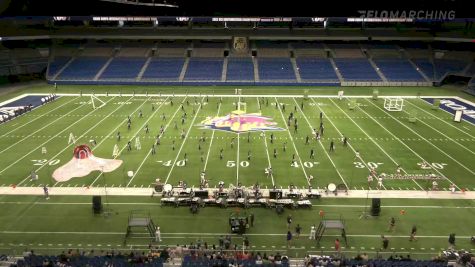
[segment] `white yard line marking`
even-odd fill
[[[190,132],[193,126],[195,120],[199,112],[201,111],[202,107],[201,105],[200,105],[193,118],[192,122],[191,122],[187,132],[183,141],[172,165],[165,181],[164,184],[167,184],[168,181],[174,168],[179,157],[182,149],[183,149],[184,145],[186,142]],[[201,100],[202,103],[204,99],[204,95]]]
[[[147,159],[151,153],[151,149],[150,148],[148,152],[146,155],[135,172],[134,173],[134,174],[127,184],[126,187],[128,187],[134,179]],[[175,117],[179,110],[180,110],[180,106],[178,106],[172,117],[168,120],[168,122],[164,128],[163,134],[160,135],[160,138],[164,135],[170,124]],[[159,109],[162,107],[160,106],[157,108]]]
[[[341,108],[331,99],[329,100],[340,110],[364,133],[380,150],[397,166],[399,166],[399,164],[379,145],[380,144],[376,142],[373,137],[372,137],[364,130],[360,127],[358,123],[356,123],[353,119],[349,117],[347,113]],[[418,183],[413,178],[412,181],[418,185],[420,189],[424,190],[424,188]],[[407,173],[403,168],[402,170],[407,174]]]
[[[439,120],[450,126],[471,137],[471,138],[475,138],[475,136],[468,133],[469,132],[464,131],[458,127],[457,127],[446,121],[438,117],[427,111],[415,104],[411,103],[411,101],[406,101],[406,102],[422,111]],[[430,104],[429,103],[421,99],[420,100],[424,103]],[[450,113],[449,113],[449,114],[453,115]]]
[[[77,123],[86,118],[88,117],[84,116],[68,126],[49,139],[30,151],[30,152],[26,154],[12,163],[2,170],[1,169],[0,174],[2,173],[20,161],[40,148],[45,144],[52,140],[52,139],[56,137]],[[90,114],[94,112],[99,109],[94,109],[88,113],[86,114]],[[109,100],[106,103],[110,102],[113,98]]]
[[[285,120],[283,113],[281,109],[281,106],[276,97],[274,97],[278,107],[279,112],[280,112],[283,123],[284,124],[293,146],[295,152],[297,156],[300,163],[301,168],[303,172],[308,185],[311,185],[308,179],[309,179],[305,169],[302,161],[295,144],[294,140]]]
[[[239,186],[239,171],[240,161],[239,157],[240,147],[240,134],[241,133],[237,132],[237,143],[236,160],[236,186]],[[239,104],[241,100],[241,96],[238,97],[237,107],[239,108]]]
[[[448,154],[443,150],[438,147],[428,140],[426,139],[418,133],[395,118],[390,114],[373,103],[372,102],[365,99],[367,103],[368,102],[374,106],[388,115],[394,120],[409,130],[420,138],[422,139],[432,146],[451,159],[465,169],[474,175],[475,175],[475,171],[474,171],[470,169]]]
[[[123,232],[118,232],[80,231],[76,232],[70,231],[15,231],[0,231],[0,233],[5,234],[56,234],[87,235],[123,235]],[[187,233],[162,233],[163,236],[167,236],[169,235],[173,236],[180,235],[184,237],[191,235],[214,236],[229,235],[229,233],[211,233],[189,232]],[[247,236],[286,236],[287,234],[278,233],[258,234],[252,233],[248,233]],[[381,235],[355,234],[349,234],[348,237],[361,237],[376,238],[380,239]],[[418,235],[417,238],[432,238],[436,239],[441,238],[447,238],[447,235],[426,235],[424,236]],[[384,235],[391,238],[408,238],[408,235]],[[324,235],[322,236],[329,237],[337,237],[342,235]],[[456,236],[462,238],[471,238],[471,236]],[[309,234],[304,232],[303,232],[302,235]],[[145,232],[144,235],[148,235]],[[150,238],[149,236],[145,238]]]
[[[236,155],[237,153],[236,168],[236,184],[238,187],[239,183],[239,172],[240,160],[239,156],[240,148],[240,135],[241,134],[237,133],[237,148]]]
[[[66,117],[66,115],[71,113],[82,107],[86,105],[87,104],[82,104],[75,108],[70,111],[64,115],[56,119],[33,132],[16,142],[12,144],[6,148],[0,151],[0,155],[1,154],[9,149],[22,142],[29,139],[30,137],[35,135],[35,134],[48,127],[52,124]]]
[[[270,167],[271,168],[272,166],[268,149],[267,138],[267,137],[264,130],[262,133],[264,134],[264,139],[265,149],[268,161],[268,167]],[[272,185],[275,186],[274,177],[272,172],[271,175]],[[259,107],[259,109],[261,109],[260,102],[258,97],[256,97],[257,102]]]
[[[46,114],[48,114],[66,105],[80,97],[76,97],[71,100],[65,103],[64,103],[57,107],[43,114],[38,116],[34,119],[20,125],[21,126],[16,127],[12,130],[8,132],[1,135],[0,137],[3,137],[17,130],[18,130],[27,125],[45,116],[49,116]],[[39,106],[37,108],[41,107],[43,106]],[[15,124],[16,125],[11,125],[13,126],[17,125]]]
[[[211,139],[207,154],[206,159],[204,164],[204,168],[203,170],[205,173],[207,166],[209,157],[212,145],[214,139],[215,131],[217,130],[213,129],[212,132]],[[218,109],[216,116],[217,118],[219,115],[219,114],[221,107],[222,104],[220,103],[219,102]]]
[[[428,127],[442,135],[450,141],[451,141],[455,143],[470,153],[474,155],[475,155],[475,152],[469,149],[464,145],[458,142],[457,141],[457,140],[448,136],[442,132],[438,130],[430,125],[426,123],[421,119],[419,121]],[[447,124],[455,128],[460,130],[460,129],[448,123]],[[426,138],[422,138],[423,140],[428,141]],[[406,111],[402,111],[405,112],[406,114],[410,114]],[[413,105],[412,103],[411,105]],[[444,120],[443,122],[445,122]]]
[[[168,98],[168,96],[163,102],[162,100],[160,106],[155,109],[155,110],[149,117],[135,133],[131,138],[126,137],[130,140],[131,140],[142,131],[144,127],[148,122],[165,103]],[[113,159],[116,159],[127,146],[127,144],[125,144],[120,150],[117,156],[114,156]],[[89,186],[93,186],[101,176],[101,174],[100,174],[96,176],[96,177],[93,181]],[[134,113],[150,99],[152,97],[148,97],[133,113]],[[117,127],[113,130],[111,131],[109,135],[114,133],[121,125],[124,122],[120,122]],[[104,142],[107,139],[103,139]],[[125,121],[126,119],[122,120]]]
[[[322,140],[318,140],[318,142],[325,153],[325,154],[333,166],[340,178],[348,189],[349,189],[348,185],[346,181],[343,177],[341,173],[339,171],[334,162],[331,158],[329,154],[326,150],[321,141]],[[300,112],[303,116],[312,132],[313,128],[310,122],[298,103],[297,102],[295,99],[296,98],[291,98],[294,100],[295,104],[298,108]],[[367,164],[365,163],[364,163],[365,165]]]
[[[398,141],[403,145],[415,155],[424,162],[428,162],[426,160],[411,148],[404,142],[385,127],[378,121],[375,119],[370,115],[363,109],[358,107],[358,109],[364,113],[368,116],[382,128],[392,136],[393,136],[394,139]],[[453,183],[460,191],[460,188],[443,174],[437,169],[434,168],[433,170],[450,182]]]
[[[108,118],[109,118],[110,115],[114,113],[124,105],[120,105],[110,113],[109,112],[109,116],[106,116],[98,122],[91,127],[89,127],[87,131],[82,134],[82,135],[78,137],[76,141],[77,141],[82,138],[89,132],[98,126],[99,126],[99,124]],[[73,144],[68,144],[66,147],[52,157],[45,163],[38,168],[37,168],[35,172],[37,172],[43,168],[43,167],[47,166],[49,162],[50,162],[67,149],[72,145],[75,145]],[[18,185],[20,185],[31,176],[28,176],[22,180]],[[52,186],[56,186],[59,182],[57,182]],[[111,101],[116,97],[114,97],[109,101]],[[130,100],[129,98],[127,101]]]

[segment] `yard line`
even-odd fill
[[[73,109],[67,113],[59,117],[53,121],[47,124],[33,132],[11,145],[1,151],[0,150],[0,154],[20,143],[28,139],[36,133],[37,133],[46,128],[52,124],[62,119],[68,115],[69,114],[84,106],[87,104],[83,104]]]
[[[237,153],[236,151],[237,155],[236,168],[236,185],[239,186],[239,167],[240,163],[239,159],[240,143],[240,135],[241,134],[237,133]]]
[[[417,108],[434,117],[448,125],[473,138],[475,138],[475,136],[468,133],[469,132],[464,131],[461,129],[451,124],[444,120],[443,120],[429,112],[421,108],[415,104],[414,104],[409,101],[405,101]],[[421,99],[422,102],[427,104],[429,103]],[[445,110],[444,111],[450,114],[452,113],[450,113]],[[463,127],[468,130],[470,129]]]
[[[87,235],[123,235],[123,232],[87,231],[76,231],[78,232],[70,231],[0,231],[0,233],[5,234],[54,234]],[[185,237],[190,235],[207,236],[214,236],[229,235],[229,233],[218,233],[220,232],[212,233],[190,232],[184,233],[166,233],[161,235],[182,235]],[[248,233],[247,236],[286,236],[286,233]],[[358,237],[381,238],[380,234],[376,235],[366,234],[349,234],[348,237]],[[447,238],[447,235],[427,235],[423,236],[421,235],[417,235],[418,238]],[[408,235],[386,235],[384,236],[395,238],[408,238]],[[341,235],[334,234],[336,235],[322,235],[326,237],[341,236]],[[471,238],[471,236],[456,236],[459,238]],[[144,236],[148,233],[143,233]]]
[[[188,130],[182,143],[175,159],[172,165],[165,181],[164,184],[168,184],[167,183],[179,157],[182,149],[184,145],[185,144],[194,122],[198,114],[202,108],[202,105],[200,105],[200,106],[196,112]],[[201,100],[202,103],[204,99],[204,95]]]
[[[324,147],[320,139],[318,142],[322,148],[322,149],[325,153],[325,154],[330,161],[340,178],[343,182],[347,189],[349,189],[347,182],[345,180],[328,153]],[[311,131],[313,128],[307,117],[301,108],[301,107],[294,98],[292,98],[294,101],[296,106],[302,114],[308,125]],[[365,164],[366,166],[366,163],[362,163]],[[369,169],[368,165],[367,168]],[[354,151],[355,153],[357,152],[355,151]]]
[[[148,152],[146,155],[143,160],[140,164],[136,171],[134,173],[132,177],[128,183],[127,183],[126,187],[128,187],[136,176],[145,162],[151,153],[152,150],[150,148]],[[178,106],[172,117],[169,119],[167,124],[165,125],[163,133],[159,135],[160,139],[162,137],[166,130],[169,126],[172,121],[173,120],[180,109],[181,106],[180,105],[176,105]],[[181,103],[182,104],[184,103],[184,99]]]
[[[329,100],[348,117],[364,134],[381,150],[396,166],[400,166],[399,165],[375,140],[364,130],[361,128],[359,124],[355,122],[352,118],[331,99]],[[411,180],[418,185],[423,191],[425,189],[417,183],[418,182],[413,179]],[[405,173],[407,174],[408,173],[404,170],[406,169],[401,168],[404,172]],[[348,144],[351,146],[351,143]]]
[[[272,168],[272,166],[269,154],[267,142],[267,138],[265,134],[265,131],[263,131],[264,135],[264,141],[266,153],[268,161],[268,167]],[[271,175],[272,185],[275,186],[273,174],[271,171]],[[259,107],[259,109],[261,109],[260,102],[258,97],[256,97],[257,102]]]
[[[239,167],[240,163],[239,159],[240,143],[240,134],[241,133],[237,132],[237,149],[236,154],[237,152],[236,161],[236,186],[239,186]],[[239,95],[237,105],[236,105],[238,110],[240,108],[239,105],[241,98]]]
[[[87,117],[87,115],[92,113],[99,109],[94,109],[88,113],[84,116],[77,120],[73,123],[68,126],[59,132],[55,135],[50,138],[46,141],[41,144],[20,158],[16,160],[16,161],[9,165],[7,167],[0,171],[0,175],[2,173],[20,161],[38,149],[42,147],[42,146],[50,141],[72,126],[79,122]],[[106,102],[106,103],[110,102],[112,99]]]
[[[405,127],[425,141],[451,159],[465,169],[474,175],[475,175],[475,171],[473,171],[448,154],[443,150],[438,147],[428,140],[426,139],[418,133],[395,118],[390,114],[373,103],[372,102],[365,99],[366,101],[370,103],[377,108],[387,114],[393,119]]]
[[[385,130],[396,140],[397,140],[413,153],[415,155],[420,159],[425,162],[426,162],[426,160],[411,148],[399,138],[396,136],[390,131],[370,115],[363,109],[358,106],[358,109],[362,111],[364,113],[381,127]],[[431,169],[433,170],[450,182],[453,184],[460,190],[460,187],[459,187],[443,174],[437,169],[433,168]]]
[[[93,151],[97,148],[105,141],[106,141],[108,136],[112,136],[122,124],[124,122],[128,120],[124,118],[124,120],[117,125],[113,130],[106,135],[106,138],[103,138],[97,145],[90,149]],[[148,100],[152,98],[150,95],[141,105],[139,105],[134,111],[133,110],[131,114],[133,114],[139,110]]]
[[[209,158],[210,152],[212,145],[215,133],[216,130],[214,129],[213,128],[212,133],[211,139],[207,154],[205,162],[203,171],[205,172],[207,167],[208,160]],[[220,102],[218,106],[218,110],[216,116],[216,117],[220,115],[219,114],[221,107],[222,104]]]
[[[284,117],[283,113],[281,109],[281,106],[277,99],[277,97],[274,97],[278,107],[278,109],[281,115],[281,117],[286,128],[291,141],[292,141],[292,144],[299,160],[301,168],[303,172],[308,185],[312,185],[311,184],[308,179],[310,179],[309,178],[305,170],[303,163],[296,147],[295,144],[294,140],[291,134]]]
[[[142,131],[144,127],[148,122],[164,104],[169,97],[167,97],[160,105],[160,106],[155,109],[155,110],[136,132],[131,138],[128,138],[131,140],[136,136],[138,135],[140,131]],[[116,159],[127,146],[127,144],[121,148],[118,154],[119,155],[114,156],[113,159]],[[93,186],[97,180],[98,180],[102,173],[98,175],[89,186]],[[146,102],[152,97],[150,95],[150,97],[146,99],[142,105]],[[122,124],[120,124],[112,131],[114,131]],[[102,139],[105,140],[107,139]]]
[[[102,122],[106,119],[108,118],[119,109],[125,105],[118,105],[118,107],[111,112],[108,116],[103,116],[105,117],[91,127],[89,127],[89,129],[80,136],[78,137],[76,141],[83,137],[89,132],[95,128]],[[70,144],[67,145],[67,146],[55,155],[45,163],[38,168],[37,168],[35,172],[37,172],[43,168],[43,167],[47,166],[50,161],[54,159],[59,155],[62,153],[72,145]],[[21,181],[17,186],[23,184],[23,182],[27,180],[30,175],[29,175]],[[52,186],[56,186],[59,182],[57,182]],[[115,97],[114,97],[110,100],[112,101]],[[127,101],[131,99],[132,97],[127,100]]]
[[[462,144],[458,142],[453,138],[451,138],[442,132],[438,130],[430,125],[426,123],[422,120],[419,120],[420,122],[437,132],[445,137],[449,140],[455,143],[460,146],[467,151],[475,155],[475,152],[469,149],[465,146]],[[442,120],[441,121],[445,123],[446,123],[451,126],[457,129],[459,129],[458,128]],[[407,114],[410,114],[406,111],[403,111]],[[420,108],[416,106],[416,107],[420,109]],[[460,131],[464,132],[461,130],[460,130]],[[410,101],[405,101],[408,102]],[[425,112],[424,109],[423,111]],[[412,103],[411,105],[413,105]],[[440,121],[440,118],[439,119]]]
[[[3,137],[31,123],[54,111],[62,107],[79,98],[79,96],[78,96],[67,102],[62,104],[59,106],[39,116],[32,120],[22,124],[20,126],[16,127],[12,130],[0,136],[1,137]],[[38,106],[37,108],[41,107],[42,106]]]

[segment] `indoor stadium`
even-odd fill
[[[390,3],[354,2],[313,3],[309,1],[279,2],[239,0],[107,0],[63,1],[0,0],[0,266],[120,267],[125,266],[193,267],[306,267],[329,266],[414,267],[475,266],[475,18],[469,3],[457,0],[404,0]]]

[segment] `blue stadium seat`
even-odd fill
[[[184,64],[185,58],[152,58],[149,64],[142,77],[142,79],[170,80],[178,80]]]
[[[408,60],[404,59],[374,59],[374,61],[384,75],[388,81],[416,81],[414,82],[424,81],[424,79],[421,75],[411,64]]]
[[[58,79],[67,80],[92,80],[99,71],[104,65],[108,59],[107,57],[79,57],[72,61],[70,65],[59,75]]]
[[[367,59],[334,59],[335,62],[341,74],[346,81],[381,81],[381,79],[374,68]]]
[[[138,75],[146,60],[146,58],[122,57],[124,58],[114,58],[107,67],[102,74],[99,79],[135,79]]]
[[[450,73],[459,73],[464,70],[468,63],[464,61],[459,60],[445,59],[434,59],[433,63],[428,59],[415,59],[414,62],[430,79],[437,80],[442,79],[445,74]]]
[[[234,81],[243,80],[250,81],[248,80],[254,81],[254,66],[252,60],[253,59],[249,57],[239,58],[235,58],[229,57],[228,60],[226,79],[226,80],[230,81]]]
[[[56,57],[50,62],[48,70],[48,76],[52,76],[56,75],[59,70],[67,64],[67,63],[70,59],[70,57]]]
[[[303,81],[338,81],[338,76],[337,76],[333,67],[329,59],[323,58],[297,58],[296,62],[299,69],[300,76]]]
[[[221,80],[222,75],[223,63],[223,58],[190,58],[187,70],[184,79],[190,81],[197,81],[195,80],[207,81],[208,80],[217,81]]]
[[[258,58],[259,78],[261,80],[288,80],[295,81],[296,79],[295,74],[290,58]]]

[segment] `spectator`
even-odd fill
[[[156,242],[160,242],[162,241],[161,238],[161,234],[160,227],[158,226],[156,227],[155,236],[155,240]]]
[[[454,249],[455,245],[455,233],[451,233],[449,236],[448,243],[449,241],[449,249]]]
[[[412,227],[409,241],[417,241],[416,236],[417,232],[417,228],[416,225],[412,225],[414,226]]]
[[[382,241],[382,248],[383,250],[387,250],[388,248],[389,242],[388,238],[383,235],[381,235]]]
[[[334,247],[337,254],[338,255],[340,255],[341,250],[340,243],[340,242],[338,238],[335,240],[335,244]]]
[[[296,234],[296,238],[298,239],[300,235],[301,231],[301,228],[299,224],[298,223],[295,230]]]
[[[292,238],[292,234],[291,231],[288,231],[287,234],[287,248],[289,248],[291,243]]]

